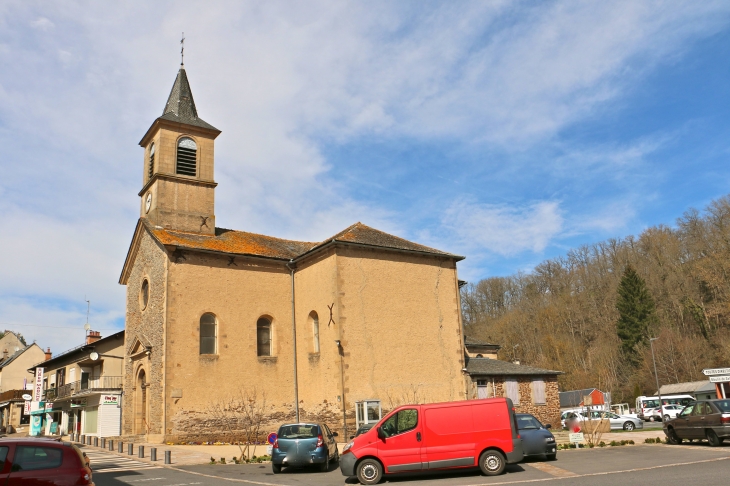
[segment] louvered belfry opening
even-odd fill
[[[148,181],[149,180],[153,177],[154,169],[155,150],[155,146],[153,142],[150,147],[149,156]]]
[[[197,146],[193,140],[189,138],[183,138],[178,142],[176,173],[180,175],[192,176],[196,176],[197,172],[196,170]]]

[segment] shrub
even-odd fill
[[[606,447],[606,443],[603,441],[602,440],[599,444],[598,443],[599,447]]]
[[[656,442],[655,439],[651,438],[646,438],[644,442],[650,444],[652,444]]]
[[[216,464],[216,460],[212,457],[210,459],[210,463],[208,464]]]
[[[635,444],[634,440],[629,440],[626,442],[630,445],[635,445]]]
[[[609,445],[612,446],[616,446],[620,445],[620,443],[614,440],[612,440]]]
[[[661,437],[657,437],[655,441],[657,442],[655,443],[662,443],[663,441]],[[666,441],[666,438],[665,439]]]
[[[226,464],[226,459],[223,457],[221,457],[220,462],[220,464]]]

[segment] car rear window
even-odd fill
[[[715,401],[714,404],[721,412],[730,412],[730,400],[718,400],[720,401]]]
[[[13,471],[34,470],[56,468],[60,467],[62,463],[63,450],[57,447],[37,446],[17,446],[12,468]]]
[[[309,424],[296,424],[292,425],[284,425],[279,429],[278,438],[281,439],[294,439],[313,438],[317,438],[319,434],[319,428],[317,425]]]

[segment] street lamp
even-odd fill
[[[655,358],[653,347],[653,342],[659,338],[650,338],[650,345],[651,349],[655,375],[659,405],[660,420],[663,420],[664,413],[663,412],[663,407],[660,389],[659,384]]]
[[[515,349],[521,345],[519,343],[512,346],[513,349],[512,358],[513,363],[515,360]]]

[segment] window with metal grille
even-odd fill
[[[178,141],[176,173],[180,175],[196,176],[197,145],[191,138],[183,138]]]
[[[152,178],[154,171],[155,148],[155,146],[153,142],[150,146],[149,153],[149,159],[148,176],[148,180]]]
[[[272,356],[271,347],[271,321],[263,316],[257,322],[257,356]]]
[[[216,354],[216,346],[217,324],[215,316],[209,312],[200,317],[200,354]]]

